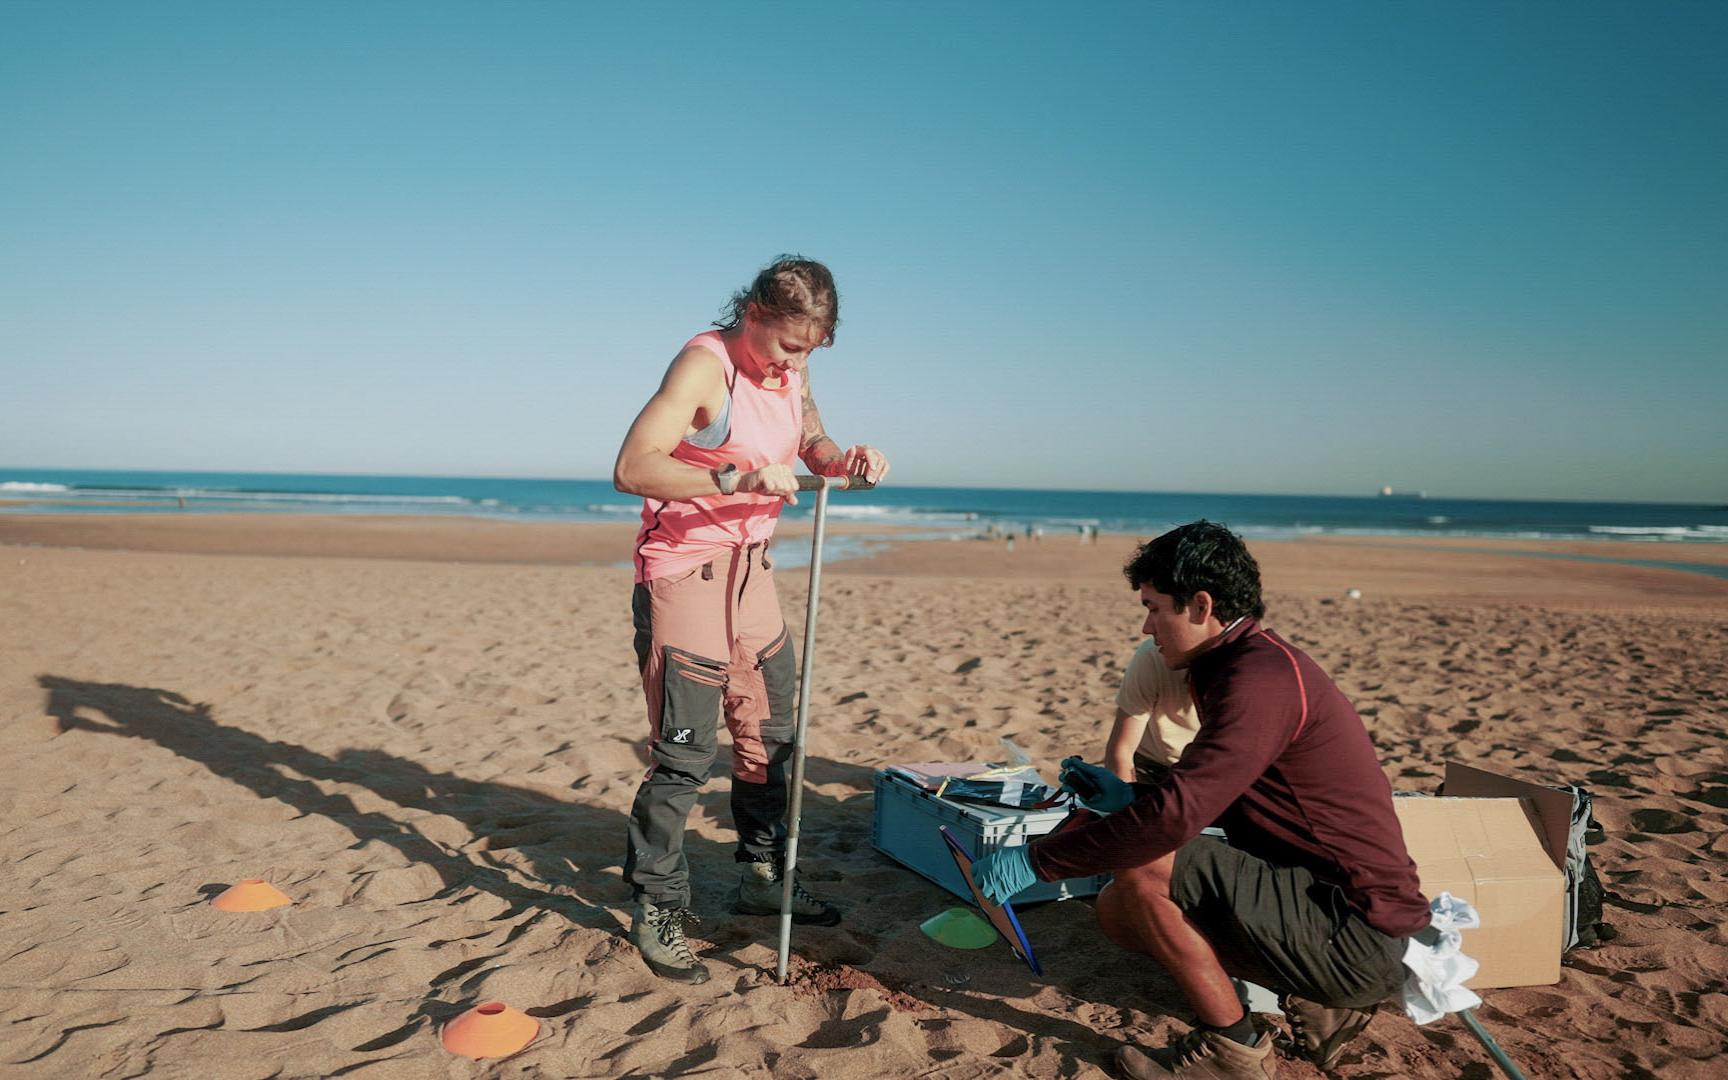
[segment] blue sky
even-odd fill
[[[830,12],[816,5],[409,4],[0,4],[0,465],[605,477],[625,429],[677,348],[773,255],[795,250],[829,262],[843,291],[839,341],[814,361],[813,386],[833,435],[887,449],[903,483],[1364,494],[1386,484],[1458,496],[1696,500],[1728,499],[1728,64],[1728,9],[1715,5],[870,4]]]

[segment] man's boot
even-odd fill
[[[697,985],[708,980],[710,971],[693,955],[684,933],[684,923],[698,921],[688,908],[670,905],[659,906],[640,898],[634,908],[629,940],[641,953],[646,963],[655,974],[664,978]]]
[[[753,862],[744,864],[741,875],[738,900],[734,908],[737,913],[751,915],[780,915],[783,891],[781,874],[775,862]],[[792,922],[803,925],[833,926],[841,922],[841,914],[838,908],[813,896],[794,878],[791,908]]]
[[[1379,1005],[1367,1009],[1343,1008],[1329,1008],[1295,995],[1286,995],[1280,998],[1280,1007],[1287,1017],[1291,1031],[1293,1047],[1297,1055],[1325,1069],[1331,1069],[1350,1042],[1366,1028]]]
[[[1184,1077],[1193,1080],[1273,1080],[1276,1075],[1276,1058],[1273,1052],[1273,1038],[1270,1032],[1262,1032],[1255,1046],[1246,1046],[1214,1030],[1195,1029],[1164,1049],[1144,1050],[1131,1046],[1122,1048],[1116,1059],[1118,1074],[1131,1080],[1167,1080],[1171,1077]]]

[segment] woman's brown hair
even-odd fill
[[[723,309],[722,318],[712,325],[728,331],[737,329],[750,309],[755,307],[759,320],[807,319],[824,329],[823,346],[832,346],[838,323],[839,298],[832,274],[822,263],[796,255],[783,255],[762,270],[748,289],[737,292]]]

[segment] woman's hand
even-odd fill
[[[737,491],[755,494],[784,497],[789,505],[797,505],[797,477],[789,465],[775,463],[766,465],[759,469],[744,473],[739,478]]]
[[[861,444],[853,446],[844,452],[842,460],[843,474],[852,477],[857,477],[873,485],[883,482],[889,471],[891,465],[881,451],[866,445]]]

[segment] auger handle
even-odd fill
[[[857,491],[867,491],[874,488],[874,484],[860,477],[848,475],[838,477],[810,475],[806,474],[797,476],[798,491],[814,491],[824,488]]]

